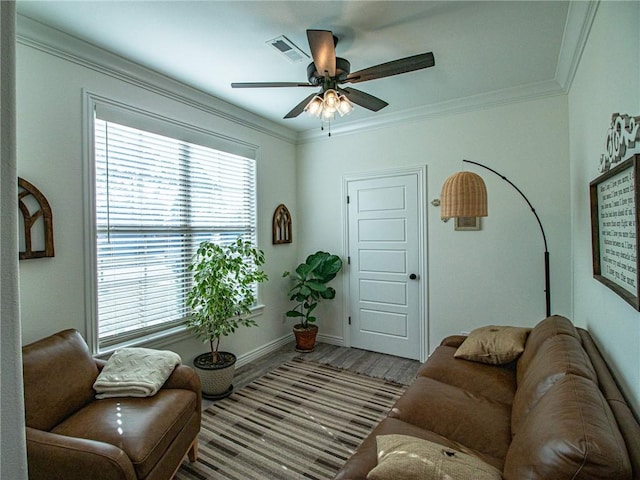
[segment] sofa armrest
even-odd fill
[[[104,480],[136,480],[135,470],[130,460],[122,450],[113,445],[97,441],[70,437],[26,427],[26,435],[29,476],[29,480],[86,480],[95,477],[96,472],[100,472],[100,478]]]
[[[199,378],[195,371],[192,367],[185,365],[178,365],[166,381],[162,388],[165,389],[184,389],[194,391],[198,399],[198,412],[201,408],[201,383]]]
[[[457,348],[462,344],[467,337],[468,336],[462,335],[453,335],[446,337],[441,341],[440,346],[447,346]]]

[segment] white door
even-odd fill
[[[426,287],[423,274],[424,250],[422,238],[423,224],[421,211],[423,174],[421,170],[413,173],[397,173],[346,181],[347,196],[349,277],[349,343],[353,347],[415,359],[423,360],[426,330],[423,312]]]

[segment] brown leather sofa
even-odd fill
[[[492,365],[454,358],[454,354],[466,337],[460,336],[447,337],[422,366],[416,378],[386,417],[365,440],[336,476],[335,480],[364,479],[377,464],[376,436],[400,434],[427,440],[474,456],[497,468],[505,480],[615,479],[620,480],[640,479],[640,427],[588,332],[574,327],[568,319],[555,315],[542,321],[529,333],[522,356],[507,365]]]
[[[125,397],[97,400],[92,386],[105,362],[92,357],[84,340],[76,330],[66,330],[23,347],[23,365],[28,467],[30,480],[170,480],[188,452],[190,461],[195,461],[197,453],[197,435],[200,429],[201,409],[200,382],[192,368],[181,365],[177,367],[156,395],[144,398]]]

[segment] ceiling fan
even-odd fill
[[[232,88],[304,87],[321,87],[321,90],[310,95],[292,109],[284,118],[295,118],[310,107],[313,114],[320,104],[328,102],[339,107],[339,99],[346,97],[349,101],[375,112],[387,106],[388,103],[374,96],[353,88],[343,88],[339,86],[346,83],[357,83],[387,77],[430,67],[435,65],[433,53],[429,52],[395,60],[350,73],[350,62],[345,59],[336,56],[335,50],[338,40],[331,31],[321,30],[307,30],[307,36],[313,60],[307,68],[308,83],[284,82],[267,82],[231,83]],[[314,100],[321,103],[313,107]]]

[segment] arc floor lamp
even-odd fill
[[[488,215],[486,186],[480,176],[472,172],[463,171],[455,173],[448,178],[443,185],[441,195],[441,218],[445,219],[457,217],[480,217]],[[478,162],[463,160],[463,162],[474,164],[492,172],[513,187],[521,196],[529,206],[540,228],[544,245],[544,265],[545,285],[546,317],[550,316],[550,288],[549,255],[546,236],[540,219],[535,209],[525,195],[516,185],[503,175],[491,168]]]

